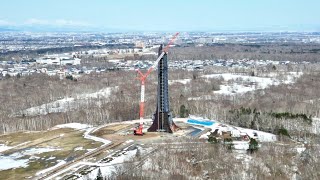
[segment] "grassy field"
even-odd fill
[[[0,171],[0,179],[22,179],[34,176],[37,172],[42,170],[53,166],[59,162],[58,160],[70,161],[86,153],[88,149],[93,149],[98,147],[102,145],[102,143],[83,138],[84,131],[80,131],[71,129],[54,129],[56,130],[51,130],[39,132],[21,132],[4,135],[0,136],[0,142],[9,146],[15,146],[25,142],[32,141],[32,143],[28,143],[24,146],[20,146],[16,149],[12,149],[8,151],[4,152],[4,155],[11,155],[12,153],[21,152],[28,149],[35,148],[42,148],[47,147],[58,149],[51,152],[46,152],[39,154],[29,155],[25,155],[22,157],[17,158],[20,159],[29,159],[28,167],[22,168],[11,169]]]

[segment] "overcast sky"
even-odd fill
[[[316,30],[320,31],[320,0],[161,0],[157,1],[151,0],[7,0],[1,1],[0,22],[0,26],[35,25],[76,26],[101,29],[105,28],[127,30],[154,31],[203,31],[230,30],[234,31],[241,30],[304,30],[308,31],[312,30]]]

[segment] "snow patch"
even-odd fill
[[[86,149],[88,153],[89,152],[96,150],[96,148],[92,148],[94,149]]]
[[[237,94],[241,94],[259,89],[265,89],[272,85],[289,84],[294,83],[296,78],[300,78],[299,77],[304,74],[301,72],[289,72],[283,76],[281,75],[283,74],[278,74],[277,76],[273,75],[270,76],[272,77],[260,77],[243,75],[231,74],[230,73],[218,74],[203,75],[202,77],[209,78],[222,78],[225,82],[232,81],[230,80],[236,81],[232,84],[226,84],[220,85],[220,90],[218,91],[213,91],[218,94],[228,95]]]
[[[237,130],[238,128],[240,132],[244,132],[248,134],[248,136],[252,138],[252,137],[256,136],[254,135],[256,134],[259,141],[262,142],[273,142],[277,140],[277,136],[273,134],[260,131],[250,129],[242,128],[237,127]]]
[[[82,147],[77,147],[73,149],[75,150],[73,151],[77,151],[84,150],[84,148]]]
[[[15,146],[8,146],[4,144],[0,144],[0,152],[3,152],[10,149],[13,149],[26,144],[30,142],[31,141],[27,141],[27,142],[22,143]]]
[[[249,148],[249,142],[247,141],[234,141],[232,142],[233,144],[234,149],[239,150],[248,150]]]
[[[52,160],[57,158],[53,156],[52,156],[47,159],[48,160]]]
[[[0,156],[0,170],[5,170],[15,168],[24,167],[24,168],[28,166],[28,161],[30,160],[26,159],[15,159],[14,157],[8,156]]]
[[[299,154],[305,151],[307,149],[304,147],[297,147],[296,149]]]
[[[10,149],[13,148],[4,144],[0,144],[0,152],[2,152]]]
[[[185,85],[186,84],[190,82],[192,80],[190,79],[179,79],[177,80],[170,80],[168,81],[169,85],[176,83],[180,83]]]
[[[126,141],[125,140],[125,144],[131,143],[135,141],[131,139],[130,139]]]
[[[49,152],[59,150],[61,149],[50,148],[52,147],[48,147],[46,148],[33,148],[27,149],[23,151],[17,152],[7,156],[8,155],[0,155],[0,170],[5,170],[14,168],[25,167],[23,168],[28,167],[28,165],[29,159],[37,159],[40,159],[37,157],[33,155],[38,154],[40,154],[45,152]],[[21,158],[25,156],[31,156],[31,157],[28,159],[23,159]]]
[[[81,130],[85,129],[90,128],[93,126],[91,125],[84,124],[78,123],[70,123],[66,124],[61,124],[54,127],[59,128],[68,128]]]
[[[107,88],[101,89],[100,91],[92,93],[87,93],[78,95],[74,98],[68,97],[58,100],[45,104],[43,104],[39,106],[29,108],[23,111],[23,114],[30,116],[41,115],[45,115],[49,113],[54,113],[71,111],[73,109],[77,108],[79,105],[88,103],[88,99],[99,98],[108,98],[111,94],[111,90],[117,87],[109,87]]]
[[[20,158],[26,156],[32,156],[38,154],[44,153],[46,152],[50,152],[54,151],[61,150],[61,149],[49,147],[41,147],[39,148],[32,148],[17,152],[14,153],[10,155],[12,157],[17,158],[15,159]]]

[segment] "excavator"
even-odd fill
[[[143,128],[143,124],[139,124],[139,126],[137,126],[134,130],[134,135],[144,136],[143,135],[143,131],[142,133]]]

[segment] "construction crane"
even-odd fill
[[[179,32],[177,32],[171,39],[165,48],[164,48],[162,52],[154,63],[148,70],[144,75],[138,68],[137,71],[140,76],[137,78],[140,80],[141,84],[141,89],[140,106],[140,110],[139,114],[140,118],[140,124],[135,131],[136,132],[138,132],[138,128],[139,130],[141,127],[141,133],[142,133],[142,125],[144,117],[144,112],[145,94],[145,83],[146,79],[151,72],[155,69],[161,59],[168,51],[170,47],[173,43],[176,38],[179,34]],[[135,132],[135,135],[142,135],[142,134],[136,134]],[[139,131],[140,133],[140,130]]]

